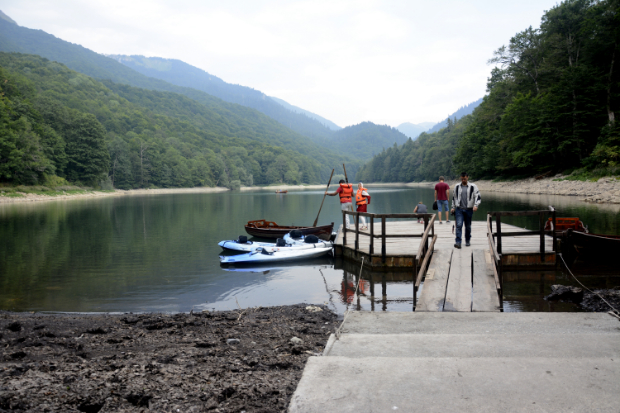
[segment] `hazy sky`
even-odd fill
[[[135,54],[181,59],[229,82],[251,87],[318,114],[343,126],[369,121],[396,126],[403,122],[439,121],[462,106],[483,96],[491,67],[486,64],[495,49],[507,43],[514,34],[530,26],[538,27],[542,13],[558,3],[554,0],[528,0],[512,1],[490,0],[455,1],[430,0],[376,1],[355,0],[267,1],[97,0],[0,0],[0,9],[22,26],[43,30],[60,38],[105,54]]]

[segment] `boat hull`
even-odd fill
[[[620,251],[620,236],[605,235],[584,233],[575,231],[569,229],[566,234],[566,238],[569,243],[573,245],[578,254],[580,259],[602,259],[605,261],[617,259],[615,255]]]
[[[333,222],[329,225],[314,227],[290,226],[282,226],[275,224],[277,223],[263,220],[259,220],[257,221],[251,221],[244,227],[247,233],[252,236],[262,238],[269,238],[273,239],[282,238],[292,230],[299,230],[304,235],[315,235],[319,238],[325,240],[329,240],[333,230]]]
[[[332,251],[332,247],[331,243],[324,243],[324,246],[304,249],[291,247],[273,248],[275,250],[269,254],[262,253],[262,249],[258,249],[249,253],[230,256],[220,256],[220,264],[254,264],[302,260],[319,257],[328,254]]]

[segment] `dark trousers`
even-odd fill
[[[462,244],[462,228],[464,222],[465,224],[465,237],[466,243],[469,243],[471,238],[471,226],[473,213],[473,209],[466,209],[456,208],[455,212],[456,224],[456,235],[455,244]]]

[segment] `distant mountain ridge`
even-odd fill
[[[396,127],[399,131],[411,139],[416,140],[419,135],[435,125],[435,122],[425,122],[418,124],[414,124],[407,122],[405,122]]]
[[[336,126],[334,123],[315,114],[293,106],[277,98],[271,98],[262,92],[249,87],[228,83],[217,77],[199,68],[195,67],[177,59],[169,59],[158,57],[148,57],[137,55],[105,55],[111,58],[143,75],[165,81],[175,85],[197,89],[219,98],[225,101],[253,108],[274,119],[295,131],[311,138],[328,137],[330,133],[330,127],[325,125],[327,123]]]
[[[457,120],[469,114],[473,113],[474,109],[482,103],[483,98],[482,98],[470,103],[458,109],[457,111],[450,115],[443,121],[436,124],[431,128],[426,133],[431,133],[436,132],[448,126],[448,119]]]

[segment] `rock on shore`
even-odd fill
[[[323,306],[311,307],[295,305],[269,308],[255,308],[238,311],[190,314],[60,315],[47,315],[0,312],[0,411],[125,412],[151,411],[166,412],[284,412],[299,381],[308,356],[319,355],[336,325],[337,316]]]

